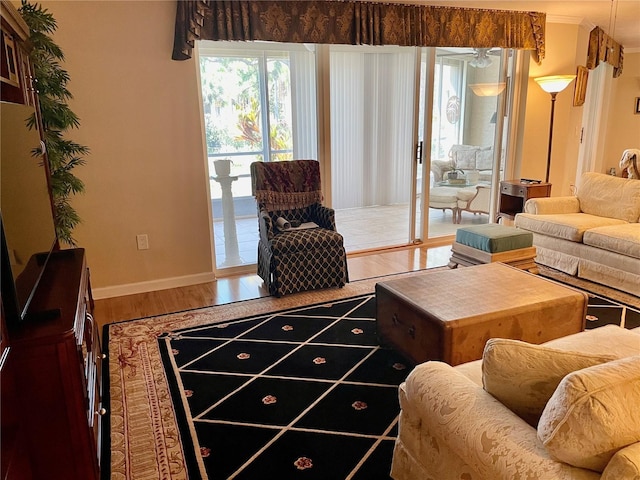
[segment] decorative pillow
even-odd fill
[[[568,374],[577,370],[613,360],[614,356],[595,355],[556,349],[515,340],[496,338],[487,340],[483,354],[482,365],[483,388],[508,408],[535,428],[542,412],[561,380]]]
[[[638,409],[640,402],[640,356],[633,356],[591,367],[571,373],[564,378],[549,401],[542,414],[537,430],[538,437],[551,455],[556,459],[574,466],[602,472],[617,451],[640,440],[640,415]]]
[[[640,443],[635,443],[620,450],[615,454],[607,465],[602,474],[601,480],[618,480],[622,479],[635,480],[640,480]]]

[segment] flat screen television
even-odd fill
[[[26,120],[33,112],[33,107],[7,102],[0,102],[1,125],[0,164],[0,221],[2,242],[2,276],[1,280],[2,302],[8,326],[24,319],[29,311],[29,304],[41,278],[52,250],[57,243],[46,171],[43,165],[43,157],[32,157],[32,151],[40,145],[39,133],[35,130],[29,130],[26,125]]]

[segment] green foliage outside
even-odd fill
[[[258,57],[205,57],[201,59],[201,70],[203,101],[205,105],[205,124],[207,148],[210,156],[232,152],[247,151],[262,151],[263,145],[260,93],[260,83],[258,75]],[[292,150],[291,127],[285,119],[282,97],[277,89],[288,91],[290,87],[288,58],[269,57],[267,61],[268,65],[267,83],[269,90],[269,107],[268,111],[270,120],[269,144],[271,151]],[[222,121],[220,114],[231,108],[236,112],[233,124]],[[272,154],[272,160],[290,160],[293,154],[289,153]],[[256,160],[262,160],[262,154],[255,154]]]
[[[70,75],[62,67],[60,62],[64,61],[64,54],[50,36],[58,28],[53,15],[39,5],[22,0],[22,5],[19,10],[22,17],[30,28],[30,42],[32,46],[30,57],[33,65],[34,83],[38,96],[46,155],[51,176],[50,180],[54,207],[54,221],[58,239],[72,246],[77,245],[72,234],[74,228],[81,220],[70,202],[72,195],[84,192],[84,184],[73,172],[75,168],[86,163],[82,157],[89,153],[89,148],[64,138],[66,131],[72,128],[78,128],[80,124],[79,119],[66,103],[72,96],[67,87]],[[38,128],[35,113],[26,123],[30,129]],[[38,147],[31,153],[35,156],[40,156],[45,153]]]

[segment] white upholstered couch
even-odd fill
[[[515,226],[533,232],[533,242],[537,252],[536,262],[578,277],[610,286],[640,297],[640,180],[626,179],[589,171],[581,177],[576,196],[540,198],[528,200],[522,213],[515,216]]]
[[[466,176],[472,173],[475,181],[490,182],[492,178],[493,158],[493,146],[482,147],[471,145],[456,144],[452,146],[448,154],[448,159],[444,160],[433,160],[431,164],[431,169],[435,182],[446,180],[445,176],[446,172],[455,169],[462,171],[462,174]]]
[[[391,475],[395,480],[534,480],[615,480],[640,478],[640,329],[626,330],[617,326],[609,325],[551,341],[539,346],[511,340],[493,339],[486,343],[484,359],[452,367],[442,362],[427,362],[417,366],[399,388],[401,410],[398,435],[394,452]],[[537,427],[525,421],[538,422]]]

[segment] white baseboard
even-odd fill
[[[154,280],[150,281],[112,286],[92,289],[93,299],[103,299],[135,294],[193,285],[215,281],[216,279],[214,272],[207,272],[198,274]]]

